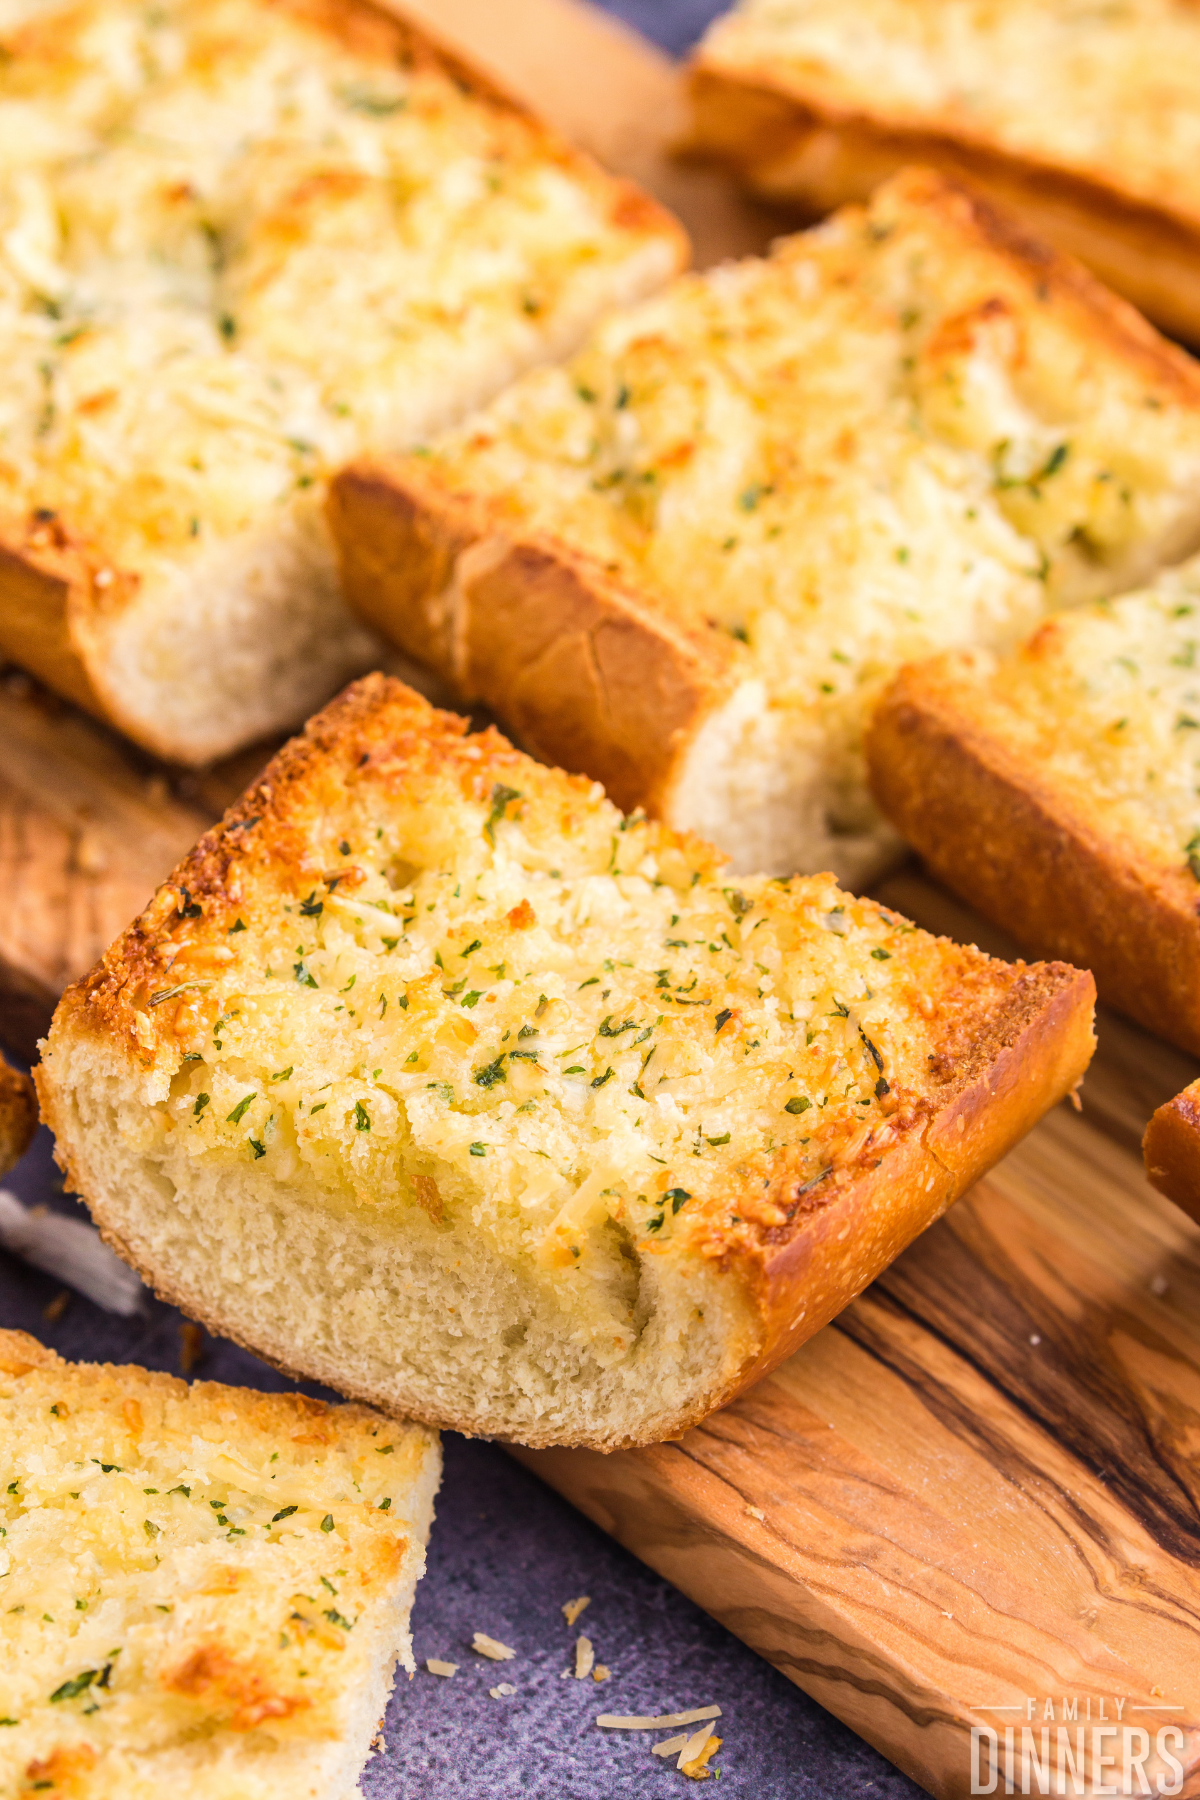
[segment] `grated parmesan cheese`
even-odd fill
[[[473,1636],[472,1647],[478,1653],[492,1660],[499,1661],[510,1660],[516,1656],[516,1650],[482,1632],[476,1631]]]
[[[575,1679],[580,1680],[586,1679],[593,1669],[595,1660],[594,1655],[594,1650],[591,1640],[582,1634],[577,1640],[575,1650]]]
[[[603,1714],[596,1718],[596,1726],[608,1729],[641,1730],[675,1727],[714,1719],[721,1716],[720,1705],[710,1705],[676,1713],[652,1716]]]
[[[676,1755],[690,1740],[689,1734],[685,1732],[675,1735],[652,1746],[652,1753],[663,1758]]]
[[[561,1609],[569,1629],[573,1627],[590,1603],[590,1596],[585,1595],[563,1604]]]

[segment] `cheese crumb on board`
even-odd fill
[[[652,1753],[660,1757],[674,1756],[682,1750],[690,1740],[690,1734],[683,1732],[661,1741],[652,1746]]]
[[[438,1659],[431,1658],[426,1660],[426,1670],[434,1675],[447,1678],[454,1676],[457,1672],[458,1664]]]
[[[593,1644],[588,1637],[581,1635],[577,1640],[575,1650],[575,1666],[574,1675],[577,1680],[586,1679],[593,1669],[595,1661]]]
[[[563,1604],[561,1609],[568,1627],[573,1627],[590,1603],[590,1596],[585,1595]]]
[[[714,1704],[672,1714],[654,1715],[626,1715],[604,1714],[597,1717],[596,1726],[608,1729],[643,1730],[676,1727],[714,1719],[721,1716],[721,1707]]]
[[[480,1631],[475,1631],[471,1647],[478,1653],[492,1660],[499,1661],[510,1660],[516,1656],[516,1650]]]

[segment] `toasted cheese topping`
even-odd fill
[[[594,1308],[610,1352],[637,1342],[637,1318],[609,1294],[615,1241],[629,1236],[640,1254],[714,1258],[791,1217],[767,1190],[786,1174],[802,1194],[845,1160],[878,1155],[924,1098],[956,1021],[976,1017],[1007,969],[928,936],[876,904],[847,897],[830,878],[730,881],[712,849],[639,817],[624,818],[595,785],[536,766],[493,734],[472,737],[412,699],[441,740],[423,758],[393,751],[391,737],[340,776],[334,768],[287,811],[287,857],[266,862],[256,845],[273,841],[252,795],[237,868],[204,899],[165,888],[147,922],[154,954],[127,995],[132,1032],[158,1075],[121,1126],[190,1182],[203,1166],[310,1189],[335,1211],[408,1214],[408,1228],[480,1233],[501,1260],[542,1284],[576,1271],[580,1309]]]
[[[1161,576],[1152,587],[1048,622],[1018,654],[1000,663],[988,685],[1003,734],[1036,769],[1038,780],[1055,783],[1106,815],[1115,831],[1173,867],[1187,866],[1200,882],[1200,562],[1200,558]]]
[[[835,110],[864,113],[902,126],[931,127],[971,142],[997,145],[1010,153],[1095,177],[1110,186],[1200,219],[1200,17],[1189,0],[1128,0],[1101,5],[1085,0],[867,0],[850,10],[833,0],[744,0],[710,29],[700,49],[702,63],[725,72],[763,78]]]
[[[0,502],[55,511],[122,561],[195,555],[316,483],[331,466],[365,444],[399,444],[456,415],[580,327],[604,301],[641,291],[672,268],[679,248],[661,215],[559,148],[518,111],[475,92],[427,54],[402,62],[379,18],[239,0],[86,0],[68,7],[7,0],[0,13],[0,333],[6,376],[0,407]]]
[[[195,1793],[227,1794],[244,1745],[259,1756],[273,1744],[317,1743],[344,1735],[357,1691],[385,1646],[367,1641],[402,1573],[419,1573],[424,1522],[411,1509],[428,1505],[433,1436],[420,1428],[396,1425],[365,1409],[179,1381],[138,1370],[66,1365],[16,1333],[0,1333],[0,1662],[4,1670],[0,1792],[16,1794],[44,1784],[66,1793],[141,1793],[154,1759],[191,1749]],[[78,1789],[65,1780],[72,1770],[91,1779]]]
[[[783,242],[772,256],[681,280],[662,297],[604,323],[571,365],[527,376],[476,419],[433,445],[432,472],[449,490],[485,497],[502,527],[567,542],[696,630],[719,635],[736,672],[758,683],[794,745],[816,743],[851,820],[865,805],[858,748],[863,721],[888,674],[904,661],[953,644],[1009,645],[1053,606],[1121,588],[1200,531],[1192,484],[1200,477],[1200,395],[1145,343],[1123,344],[1078,302],[1037,281],[1037,268],[987,242],[963,198],[920,173],[889,183],[866,211],[850,207],[819,229]]]

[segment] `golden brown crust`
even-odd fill
[[[1084,262],[1164,327],[1194,342],[1200,340],[1200,229],[1188,215],[1135,196],[1097,169],[1086,175],[1003,150],[986,138],[969,139],[957,118],[951,125],[932,116],[922,128],[840,105],[783,63],[733,73],[706,63],[701,54],[689,72],[692,119],[688,150],[729,164],[750,187],[768,199],[797,202],[809,215],[820,215],[850,201],[859,201],[905,165],[922,164],[977,186],[991,199],[1016,210],[1040,236]]]
[[[32,1140],[38,1121],[36,1096],[30,1079],[0,1058],[0,1177],[9,1171],[24,1154]]]
[[[34,1369],[51,1368],[70,1370],[75,1382],[91,1387],[99,1397],[114,1402],[135,1388],[160,1400],[191,1401],[198,1411],[234,1402],[239,1408],[238,1427],[272,1435],[290,1442],[316,1446],[332,1446],[356,1429],[371,1434],[378,1421],[374,1411],[320,1400],[303,1394],[273,1393],[216,1382],[188,1382],[166,1373],[131,1364],[71,1363],[24,1331],[0,1328],[0,1370],[17,1377]]]
[[[1040,1117],[1078,1085],[1094,1051],[1095,984],[1088,972],[1056,964],[1015,967],[1009,993],[972,1040],[968,1055],[953,1059],[953,1072],[937,1104],[921,1108],[882,1155],[866,1153],[856,1165],[784,1198],[790,1224],[777,1245],[765,1246],[754,1274],[754,1292],[767,1328],[762,1350],[721,1404],[772,1370],[833,1317],[1031,1129]]]
[[[600,780],[616,805],[661,813],[680,757],[697,726],[729,694],[732,665],[724,639],[693,631],[667,617],[661,607],[564,542],[510,529],[500,508],[449,493],[411,460],[354,464],[334,478],[328,510],[340,554],[343,588],[351,605],[417,660],[437,668],[466,703],[480,701],[503,714],[506,724],[537,755]]]
[[[1036,953],[1062,958],[1093,969],[1101,997],[1187,1050],[1200,1051],[1200,931],[1194,877],[1152,861],[1010,746],[997,710],[965,657],[949,656],[903,670],[877,709],[867,743],[871,783],[879,805],[941,880]]]
[[[105,644],[110,622],[136,599],[143,580],[137,567],[123,566],[65,516],[35,503],[26,512],[0,514],[0,651],[24,665],[55,690],[164,757],[179,757],[178,743],[156,735],[152,723],[124,706],[119,685],[106,678]],[[614,228],[672,241],[680,269],[691,259],[685,230],[668,210],[632,182],[616,177],[541,121],[534,112],[422,26],[369,0],[256,0],[305,21],[366,59],[447,73],[462,90],[493,111],[517,120],[537,155],[603,200],[603,211]]]
[[[1143,1153],[1147,1176],[1152,1185],[1171,1199],[1196,1222],[1200,1224],[1200,1084],[1198,1080],[1159,1108],[1152,1116],[1143,1139]]]
[[[791,1157],[775,1156],[747,1169],[742,1189],[703,1209],[690,1245],[740,1285],[755,1320],[753,1348],[734,1378],[670,1421],[658,1436],[682,1431],[770,1370],[833,1316],[1080,1080],[1094,1049],[1092,976],[1060,964],[1008,966],[948,942],[927,941],[936,1045],[921,1092],[894,1094],[895,1108],[878,1124],[830,1147],[830,1165],[813,1180],[798,1176]],[[377,674],[355,684],[311,722],[175,872],[142,916],[87,978],[67,991],[56,1016],[51,1048],[69,1035],[115,1043],[131,1062],[152,1062],[153,1050],[138,1037],[138,1010],[166,975],[167,935],[188,907],[221,926],[255,885],[303,854],[295,816],[324,793],[333,807],[355,773],[373,761],[410,787],[426,769],[448,767],[487,790],[498,775],[530,781],[530,765],[495,731],[464,741],[465,721],[435,711],[398,682]],[[86,1143],[74,1141],[50,1071],[38,1075],[43,1105],[70,1180],[88,1198],[103,1236],[159,1293],[293,1375],[312,1374],[294,1362],[291,1346],[267,1340],[185,1294],[107,1219],[103,1190],[89,1169]],[[404,1413],[432,1424],[477,1432],[480,1420],[404,1401]],[[397,1411],[395,1399],[346,1381],[342,1391],[385,1410]],[[583,797],[592,784],[547,770],[543,778]],[[564,1441],[562,1434],[525,1430],[519,1441],[535,1446]],[[632,1437],[582,1440],[610,1450],[646,1440]]]

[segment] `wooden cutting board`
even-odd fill
[[[1115,1018],[1106,1018],[1080,1115],[1062,1107],[859,1300],[766,1383],[674,1444],[607,1457],[581,1451],[518,1452],[524,1462],[938,1796],[970,1794],[973,1727],[985,1791],[1022,1792],[1023,1750],[1067,1749],[1116,1757],[1087,1791],[1123,1791],[1122,1750],[1177,1729],[1185,1795],[1200,1795],[1200,1231],[1145,1185],[1137,1145],[1150,1111],[1198,1072],[1186,1059]],[[163,768],[14,673],[0,681],[0,1028],[7,1044],[29,1054],[65,981],[85,970],[264,758],[266,746],[198,777]],[[647,182],[685,217],[702,262],[761,247],[780,221],[741,203],[716,174],[673,164],[664,148],[683,122],[676,74],[666,59],[576,0],[417,0],[413,9],[614,166]],[[995,933],[911,870],[885,884],[880,896],[924,924],[1005,952]],[[990,1790],[988,1732],[993,1733],[999,1770]],[[1012,1785],[1005,1779],[1005,1730],[1012,1732]],[[1132,1766],[1127,1790],[1144,1791]]]

